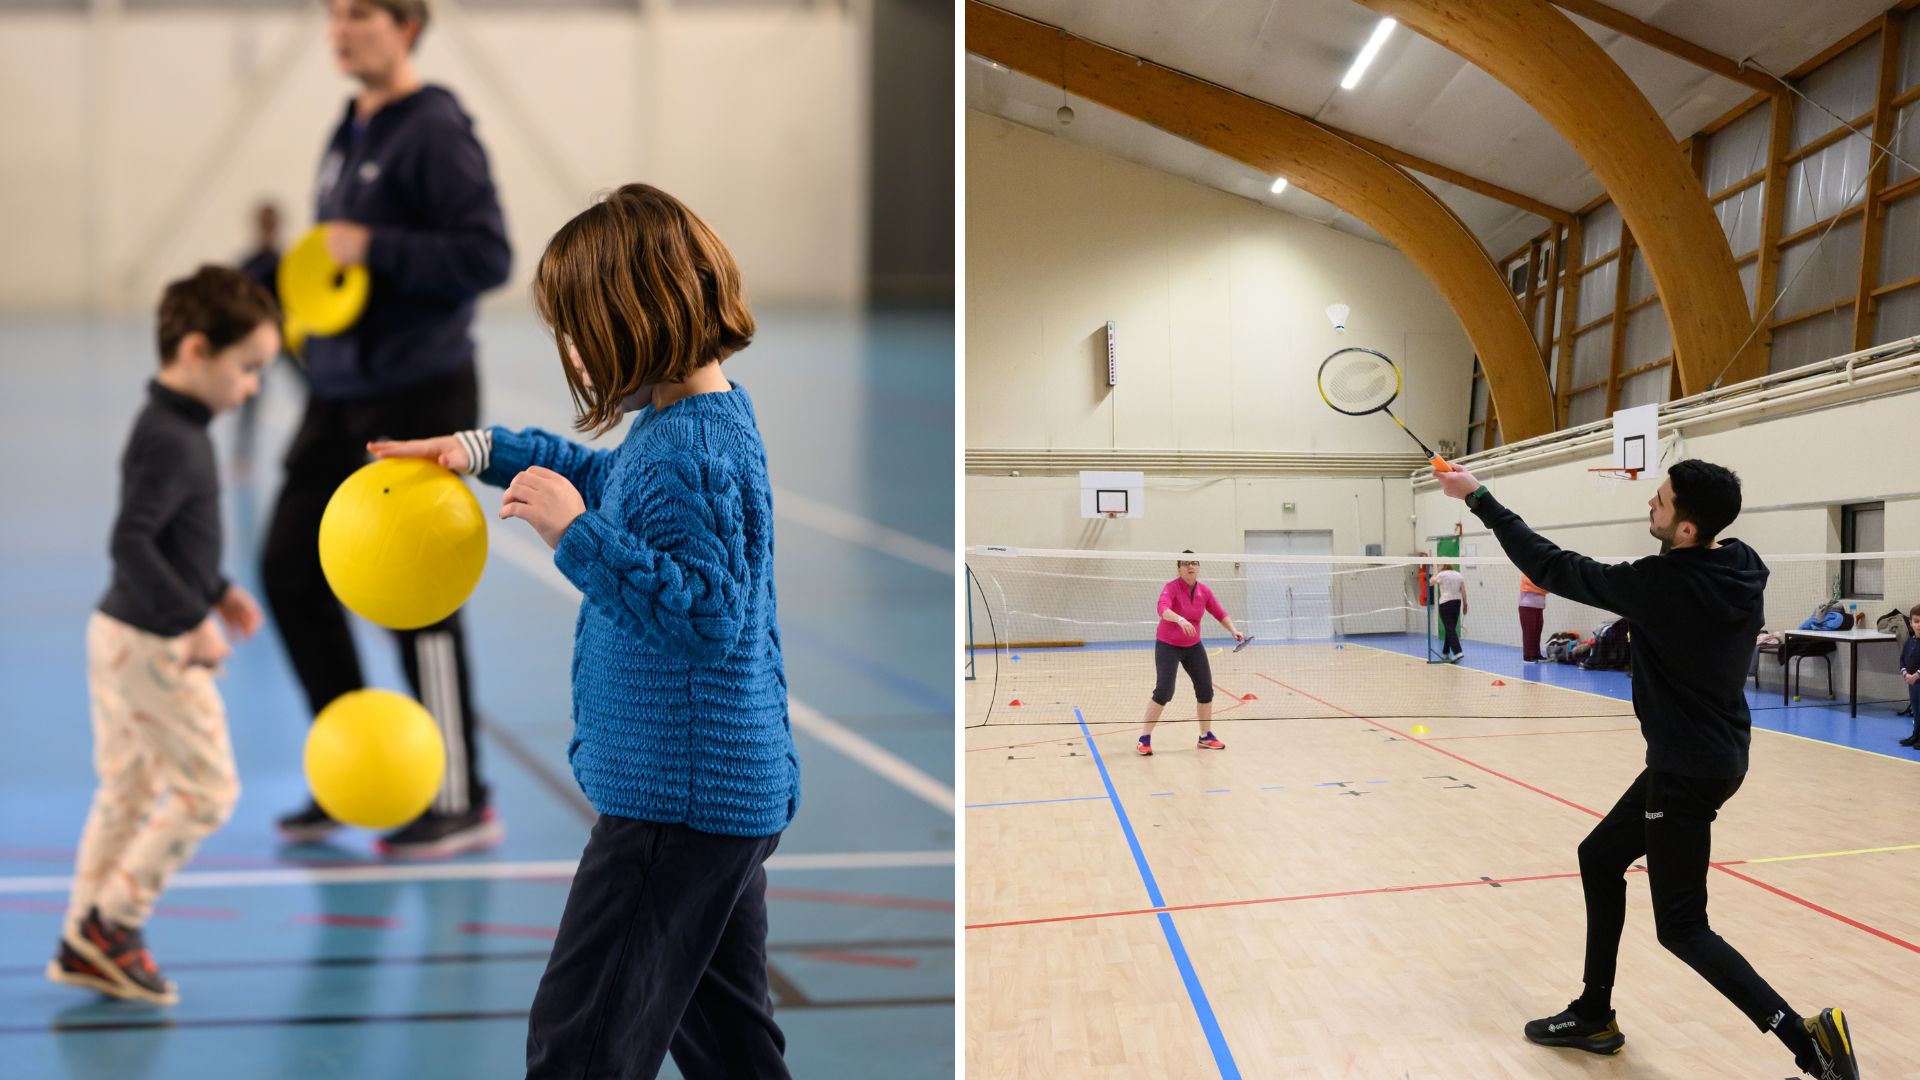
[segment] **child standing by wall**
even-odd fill
[[[576,217],[554,236],[536,269],[535,304],[556,338],[583,432],[605,433],[629,406],[638,410],[621,446],[599,452],[541,431],[494,428],[425,440],[371,444],[377,455],[428,457],[506,489],[500,514],[525,520],[555,551],[555,565],[583,594],[574,655],[572,768],[599,816],[580,860],[547,968],[532,1004],[526,1057],[529,1078],[593,1075],[653,1077],[670,1051],[685,1075],[785,1077],[784,1038],[773,1017],[766,968],[766,862],[798,807],[800,770],[790,730],[773,580],[773,513],[764,449],[747,393],[722,375],[720,361],[749,344],[754,327],[732,257],[716,235],[673,196],[631,183]]]
[[[1541,641],[1544,619],[1544,610],[1547,592],[1523,574],[1520,579],[1520,591],[1518,601],[1518,613],[1521,626],[1521,639],[1524,662],[1539,662],[1542,658]]]
[[[122,455],[120,505],[111,536],[112,582],[88,625],[87,652],[98,786],[77,853],[74,885],[59,947],[46,972],[51,980],[123,998],[172,1005],[176,986],[162,975],[143,941],[142,926],[168,879],[229,816],[240,793],[222,701],[213,681],[215,667],[231,653],[214,613],[242,640],[257,630],[263,617],[252,596],[220,575],[221,531],[218,478],[208,424],[214,414],[236,408],[258,391],[260,372],[280,350],[277,307],[264,288],[233,269],[208,266],[166,288],[158,311],[160,367]]]
[[[1920,604],[1916,604],[1909,612],[1909,623],[1912,633],[1903,647],[1900,666],[1901,675],[1907,687],[1912,715],[1914,719],[1914,731],[1909,737],[1901,741],[1901,745],[1920,749]]]

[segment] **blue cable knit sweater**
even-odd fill
[[[660,410],[642,408],[618,448],[597,451],[543,431],[493,428],[481,480],[503,487],[528,466],[544,466],[566,477],[581,493],[587,510],[569,526],[555,553],[555,565],[582,593],[571,672],[575,729],[568,756],[578,783],[599,813],[735,836],[765,836],[783,831],[799,807],[799,764],[790,728],[773,577],[773,512],[765,452],[748,395],[735,384],[729,392],[694,395]]]

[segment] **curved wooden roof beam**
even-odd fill
[[[1430,279],[1459,319],[1480,359],[1503,431],[1509,441],[1548,433],[1556,429],[1551,392],[1539,351],[1513,296],[1481,245],[1443,203],[1405,173],[1304,118],[1143,59],[1072,36],[1057,28],[971,0],[966,5],[965,48],[971,52],[1289,181],[1355,215],[1380,232]]]
[[[1627,75],[1585,32],[1546,0],[1478,0],[1470,5],[1451,0],[1357,0],[1362,6],[1395,19],[1473,63],[1511,89],[1550,122],[1591,167],[1614,202],[1647,263],[1670,324],[1682,394],[1701,393],[1746,339],[1753,322],[1730,248],[1700,182],[1656,112]]]

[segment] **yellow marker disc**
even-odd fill
[[[1411,733],[1416,736],[1424,736],[1429,733],[1429,729],[1425,724],[1414,725],[1411,729]]]
[[[297,323],[303,330],[302,336],[330,336],[344,332],[356,322],[364,309],[370,288],[370,275],[364,266],[343,267],[327,252],[323,226],[314,226],[282,258],[276,275],[279,296],[290,323]]]

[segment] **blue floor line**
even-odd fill
[[[1238,1080],[1240,1074],[1204,989],[1192,965],[1170,913],[1161,912],[1157,918],[1222,1077]],[[1080,710],[1076,707],[1074,711],[1119,822],[1153,907],[1164,907],[1165,903],[1149,864]]]

